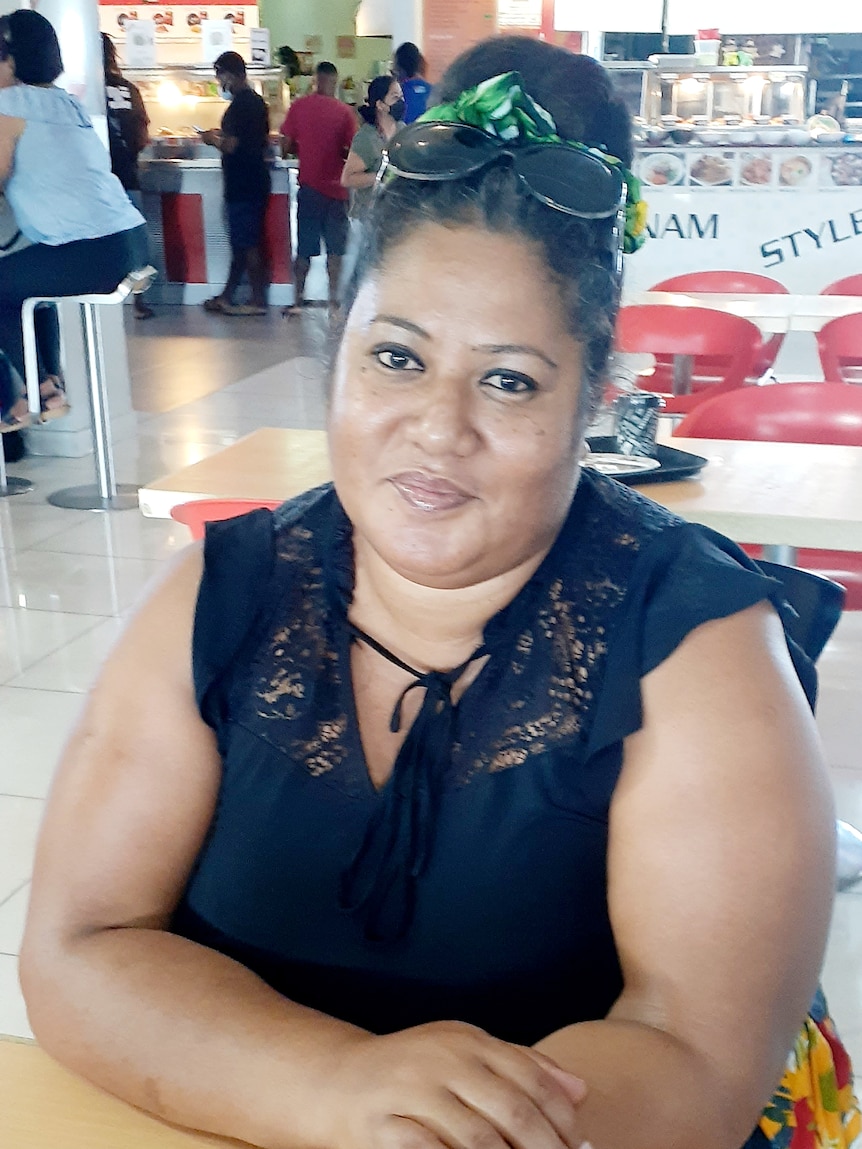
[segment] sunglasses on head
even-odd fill
[[[529,194],[547,206],[566,214],[589,220],[615,219],[625,212],[626,187],[620,172],[589,152],[560,143],[530,143],[513,147],[477,127],[454,122],[416,122],[400,130],[387,145],[381,176],[390,170],[407,179],[430,182],[440,182],[465,178],[493,164],[509,162]]]

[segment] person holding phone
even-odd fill
[[[200,131],[201,140],[221,151],[225,207],[231,251],[231,262],[227,281],[220,294],[203,302],[204,309],[210,312],[230,316],[266,315],[268,276],[262,250],[264,221],[270,194],[270,174],[265,160],[268,143],[268,113],[265,101],[249,86],[244,59],[237,53],[228,50],[217,58],[213,66],[222,95],[229,103],[219,128]],[[251,289],[250,303],[236,303],[236,292],[246,276]]]

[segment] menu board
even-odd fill
[[[424,0],[423,11],[423,23],[424,29],[423,50],[428,66],[428,78],[433,82],[437,81],[444,70],[460,53],[479,41],[495,34],[497,30],[497,0]]]
[[[511,28],[540,28],[542,24],[542,0],[498,0],[498,24],[501,31]]]
[[[685,187],[694,190],[724,187],[750,191],[862,188],[862,147],[797,148],[781,147],[690,148],[660,148],[639,150],[635,170],[648,194],[664,188]]]
[[[825,146],[811,145],[807,147],[676,147],[639,149],[633,167],[643,182],[643,196],[647,204],[647,241],[642,249],[626,260],[626,288],[630,291],[644,290],[670,276],[705,269],[731,269],[765,274],[778,280],[791,291],[815,293],[837,279],[858,272],[862,255],[862,146]]]

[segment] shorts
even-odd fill
[[[232,249],[239,250],[254,248],[261,246],[264,220],[269,196],[260,199],[248,200],[226,201],[225,206],[230,244]]]
[[[321,238],[329,256],[342,257],[345,252],[349,235],[348,201],[328,197],[312,188],[300,186],[298,193],[297,212],[297,256],[301,259],[308,259],[321,254]]]

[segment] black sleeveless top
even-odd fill
[[[622,763],[621,740],[641,726],[640,679],[668,656],[694,627],[770,598],[782,612],[781,590],[724,537],[683,521],[614,481],[584,471],[561,533],[536,573],[512,602],[488,622],[484,637],[491,656],[455,708],[453,740],[439,784],[429,856],[416,888],[409,928],[399,937],[376,941],[339,900],[340,884],[387,789],[374,790],[364,762],[352,692],[348,612],[353,580],[350,525],[330,485],[308,492],[272,513],[264,510],[208,527],[194,634],[193,671],[200,713],[216,734],[224,769],[215,816],[173,920],[172,930],[235,958],[289,998],[380,1034],[443,1018],[470,1022],[505,1040],[529,1045],[567,1024],[604,1017],[623,987],[605,898],[608,810]],[[794,650],[803,680],[811,670]]]

